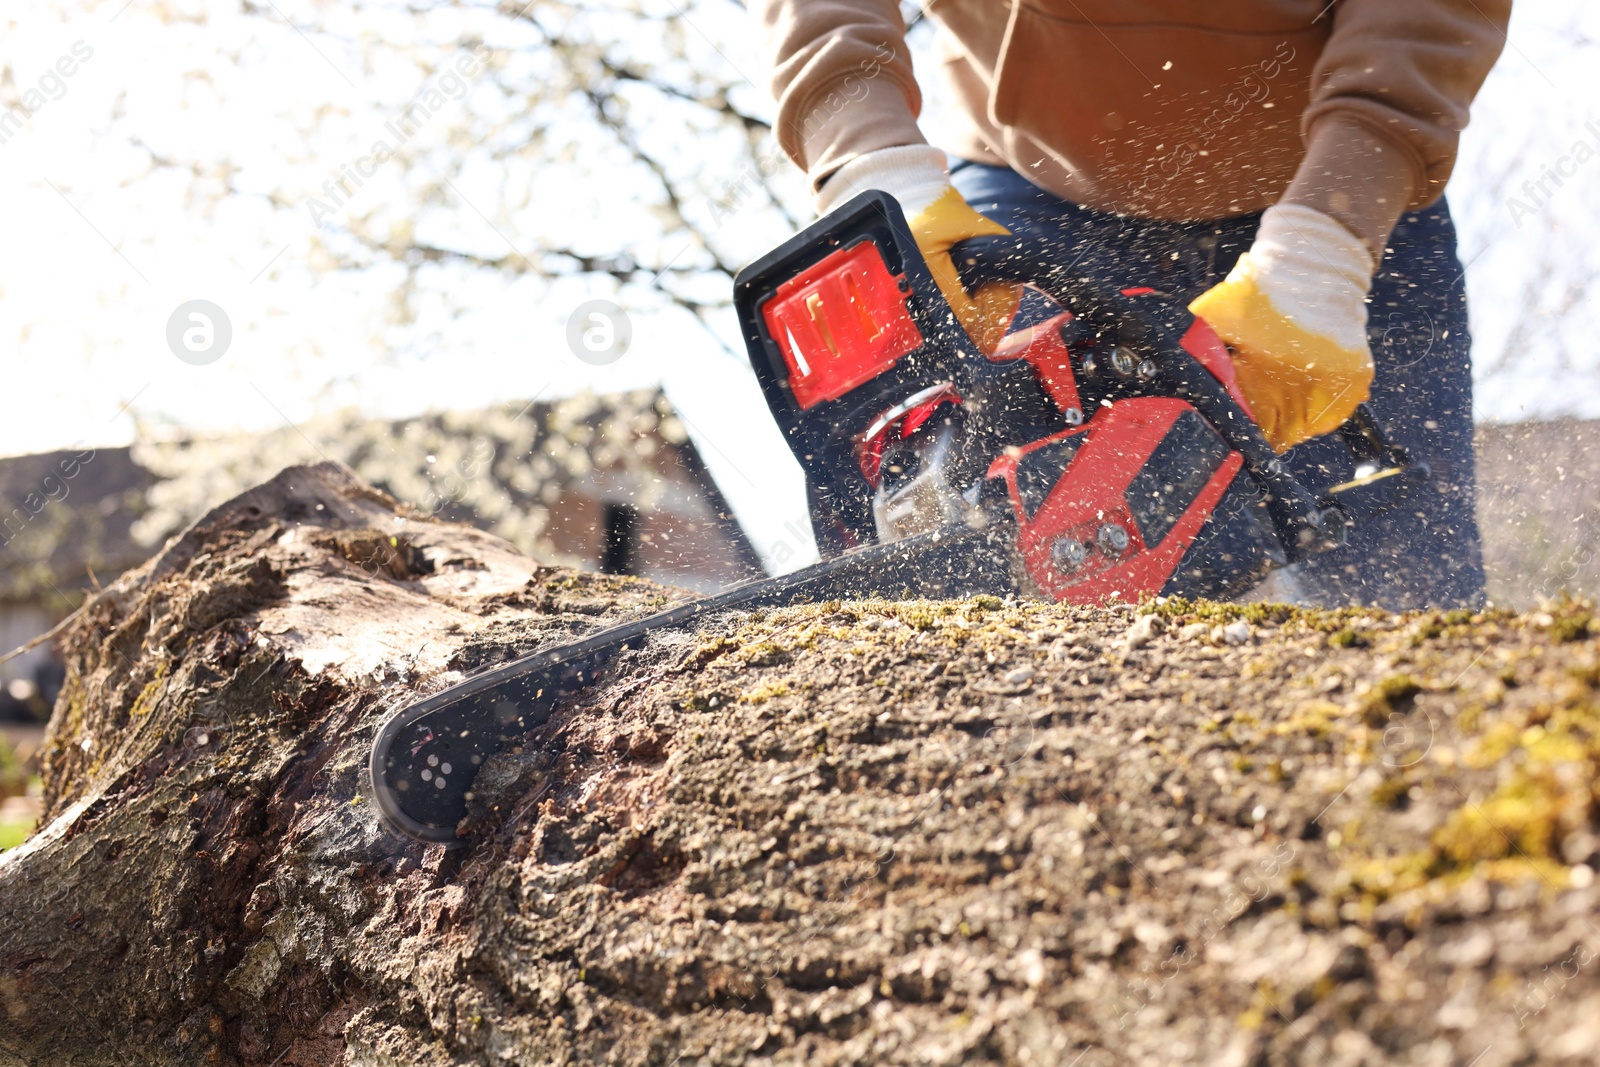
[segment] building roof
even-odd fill
[[[144,512],[144,498],[156,478],[135,461],[127,448],[63,450],[0,460],[0,600],[45,601],[57,607],[68,607],[71,592],[91,584],[91,576],[111,577],[140,562],[150,553],[133,538],[132,527]]]

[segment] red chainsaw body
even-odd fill
[[[818,235],[757,273],[765,292],[737,290],[754,363],[775,413],[813,486],[813,511],[820,544],[829,525],[843,530],[839,548],[868,540],[859,508],[853,520],[837,521],[852,502],[881,493],[885,455],[969,404],[987,375],[1001,374],[1014,384],[1023,365],[1031,370],[1031,408],[1017,421],[1036,437],[999,439],[980,474],[991,502],[1004,497],[1016,525],[1015,563],[1026,575],[1021,584],[1056,600],[1091,604],[1113,596],[1129,599],[1174,590],[1181,565],[1241,472],[1243,461],[1188,402],[1171,396],[1108,397],[1103,381],[1117,374],[1128,380],[1143,372],[1074,333],[1071,309],[1010,334],[990,356],[973,350],[904,233],[881,226],[862,235]],[[1182,346],[1248,414],[1227,348],[1206,323],[1195,318],[1182,335]],[[1136,299],[1155,291],[1135,286],[1121,292]],[[1102,385],[1085,387],[1086,377],[1097,374]],[[819,256],[806,250],[830,242]],[[825,477],[829,492],[815,491]]]
[[[1181,417],[1197,418],[1189,404],[1169,397],[1123,400],[1094,413],[1083,426],[1047,437],[998,456],[987,471],[990,479],[1003,479],[1019,530],[1017,549],[1035,586],[1054,599],[1081,602],[1156,592],[1165,585],[1243,465],[1238,454],[1175,457],[1194,494],[1169,521],[1136,515],[1128,497],[1141,491],[1136,482],[1163,461],[1157,454]],[[1071,354],[1062,340],[1061,328],[1072,316],[1067,312],[1007,337],[989,359],[997,362],[1019,358],[1031,364],[1049,398],[1064,412],[1082,410]],[[1238,387],[1226,347],[1205,321],[1197,319],[1184,338],[1184,347],[1234,394]],[[1065,570],[1053,550],[1065,537],[1089,548],[1081,566]],[[1032,464],[1041,468],[1042,478],[1053,479],[1041,500],[1035,486],[1026,495],[1019,483]],[[1109,526],[1127,533],[1127,546],[1117,551],[1100,544],[1099,532]],[[1124,295],[1140,295],[1151,290],[1134,289]],[[1051,457],[1052,450],[1070,454],[1066,457]]]
[[[1105,411],[1085,427],[1039,441],[995,460],[988,475],[1004,481],[1020,529],[1017,549],[1035,586],[1055,599],[1090,603],[1114,596],[1129,598],[1162,590],[1243,465],[1239,456],[1229,451],[1213,469],[1194,468],[1198,491],[1159,531],[1159,539],[1147,544],[1147,537],[1156,536],[1151,523],[1141,523],[1129,499],[1137,479],[1146,472],[1177,421],[1193,409],[1179,400],[1151,398],[1124,401]],[[1019,485],[1019,470],[1035,456],[1045,456],[1053,445],[1074,444],[1070,463],[1044,461],[1047,473],[1061,472],[1041,503],[1032,510]],[[1082,564],[1067,570],[1055,549],[1065,538],[1086,548]],[[1100,536],[1107,528],[1121,530],[1128,540],[1120,549]]]

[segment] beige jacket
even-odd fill
[[[1401,212],[1436,201],[1450,175],[1469,104],[1504,45],[1510,0],[933,0],[926,9],[937,22],[943,72],[964,107],[961,136],[943,147],[965,158],[1008,165],[1049,191],[1093,208],[1159,218],[1208,219],[1259,211],[1281,200],[1303,203],[1336,217],[1378,249]],[[863,151],[925,142],[916,123],[921,104],[896,0],[751,0],[770,52],[780,144],[818,182]]]

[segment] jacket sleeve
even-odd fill
[[[1379,250],[1401,213],[1430,205],[1441,196],[1454,166],[1460,133],[1468,123],[1469,106],[1505,44],[1512,0],[1338,0],[1331,13],[1335,27],[1313,72],[1310,103],[1302,119],[1308,152],[1287,198],[1332,214]]]
[[[915,121],[922,105],[905,39],[905,27],[896,0],[750,0],[772,71],[772,92],[778,104],[776,137],[786,154],[809,174],[814,188],[838,168],[864,152],[882,148],[926,143]]]

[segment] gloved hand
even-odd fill
[[[1367,338],[1366,298],[1375,264],[1365,244],[1335,219],[1302,205],[1280,204],[1266,210],[1251,249],[1240,258],[1226,279],[1190,303],[1190,311],[1207,322],[1232,348],[1239,385],[1268,441],[1278,452],[1339,427],[1368,396],[1375,369]]]
[[[918,245],[937,284],[963,327],[983,353],[992,353],[1004,335],[1020,301],[1020,287],[997,283],[984,286],[970,296],[962,286],[948,250],[955,244],[970,237],[1008,234],[1008,230],[972,209],[951,184],[944,153],[928,145],[884,148],[860,155],[830,176],[817,193],[818,214],[825,214],[862,192],[873,188],[890,193],[899,201]]]

